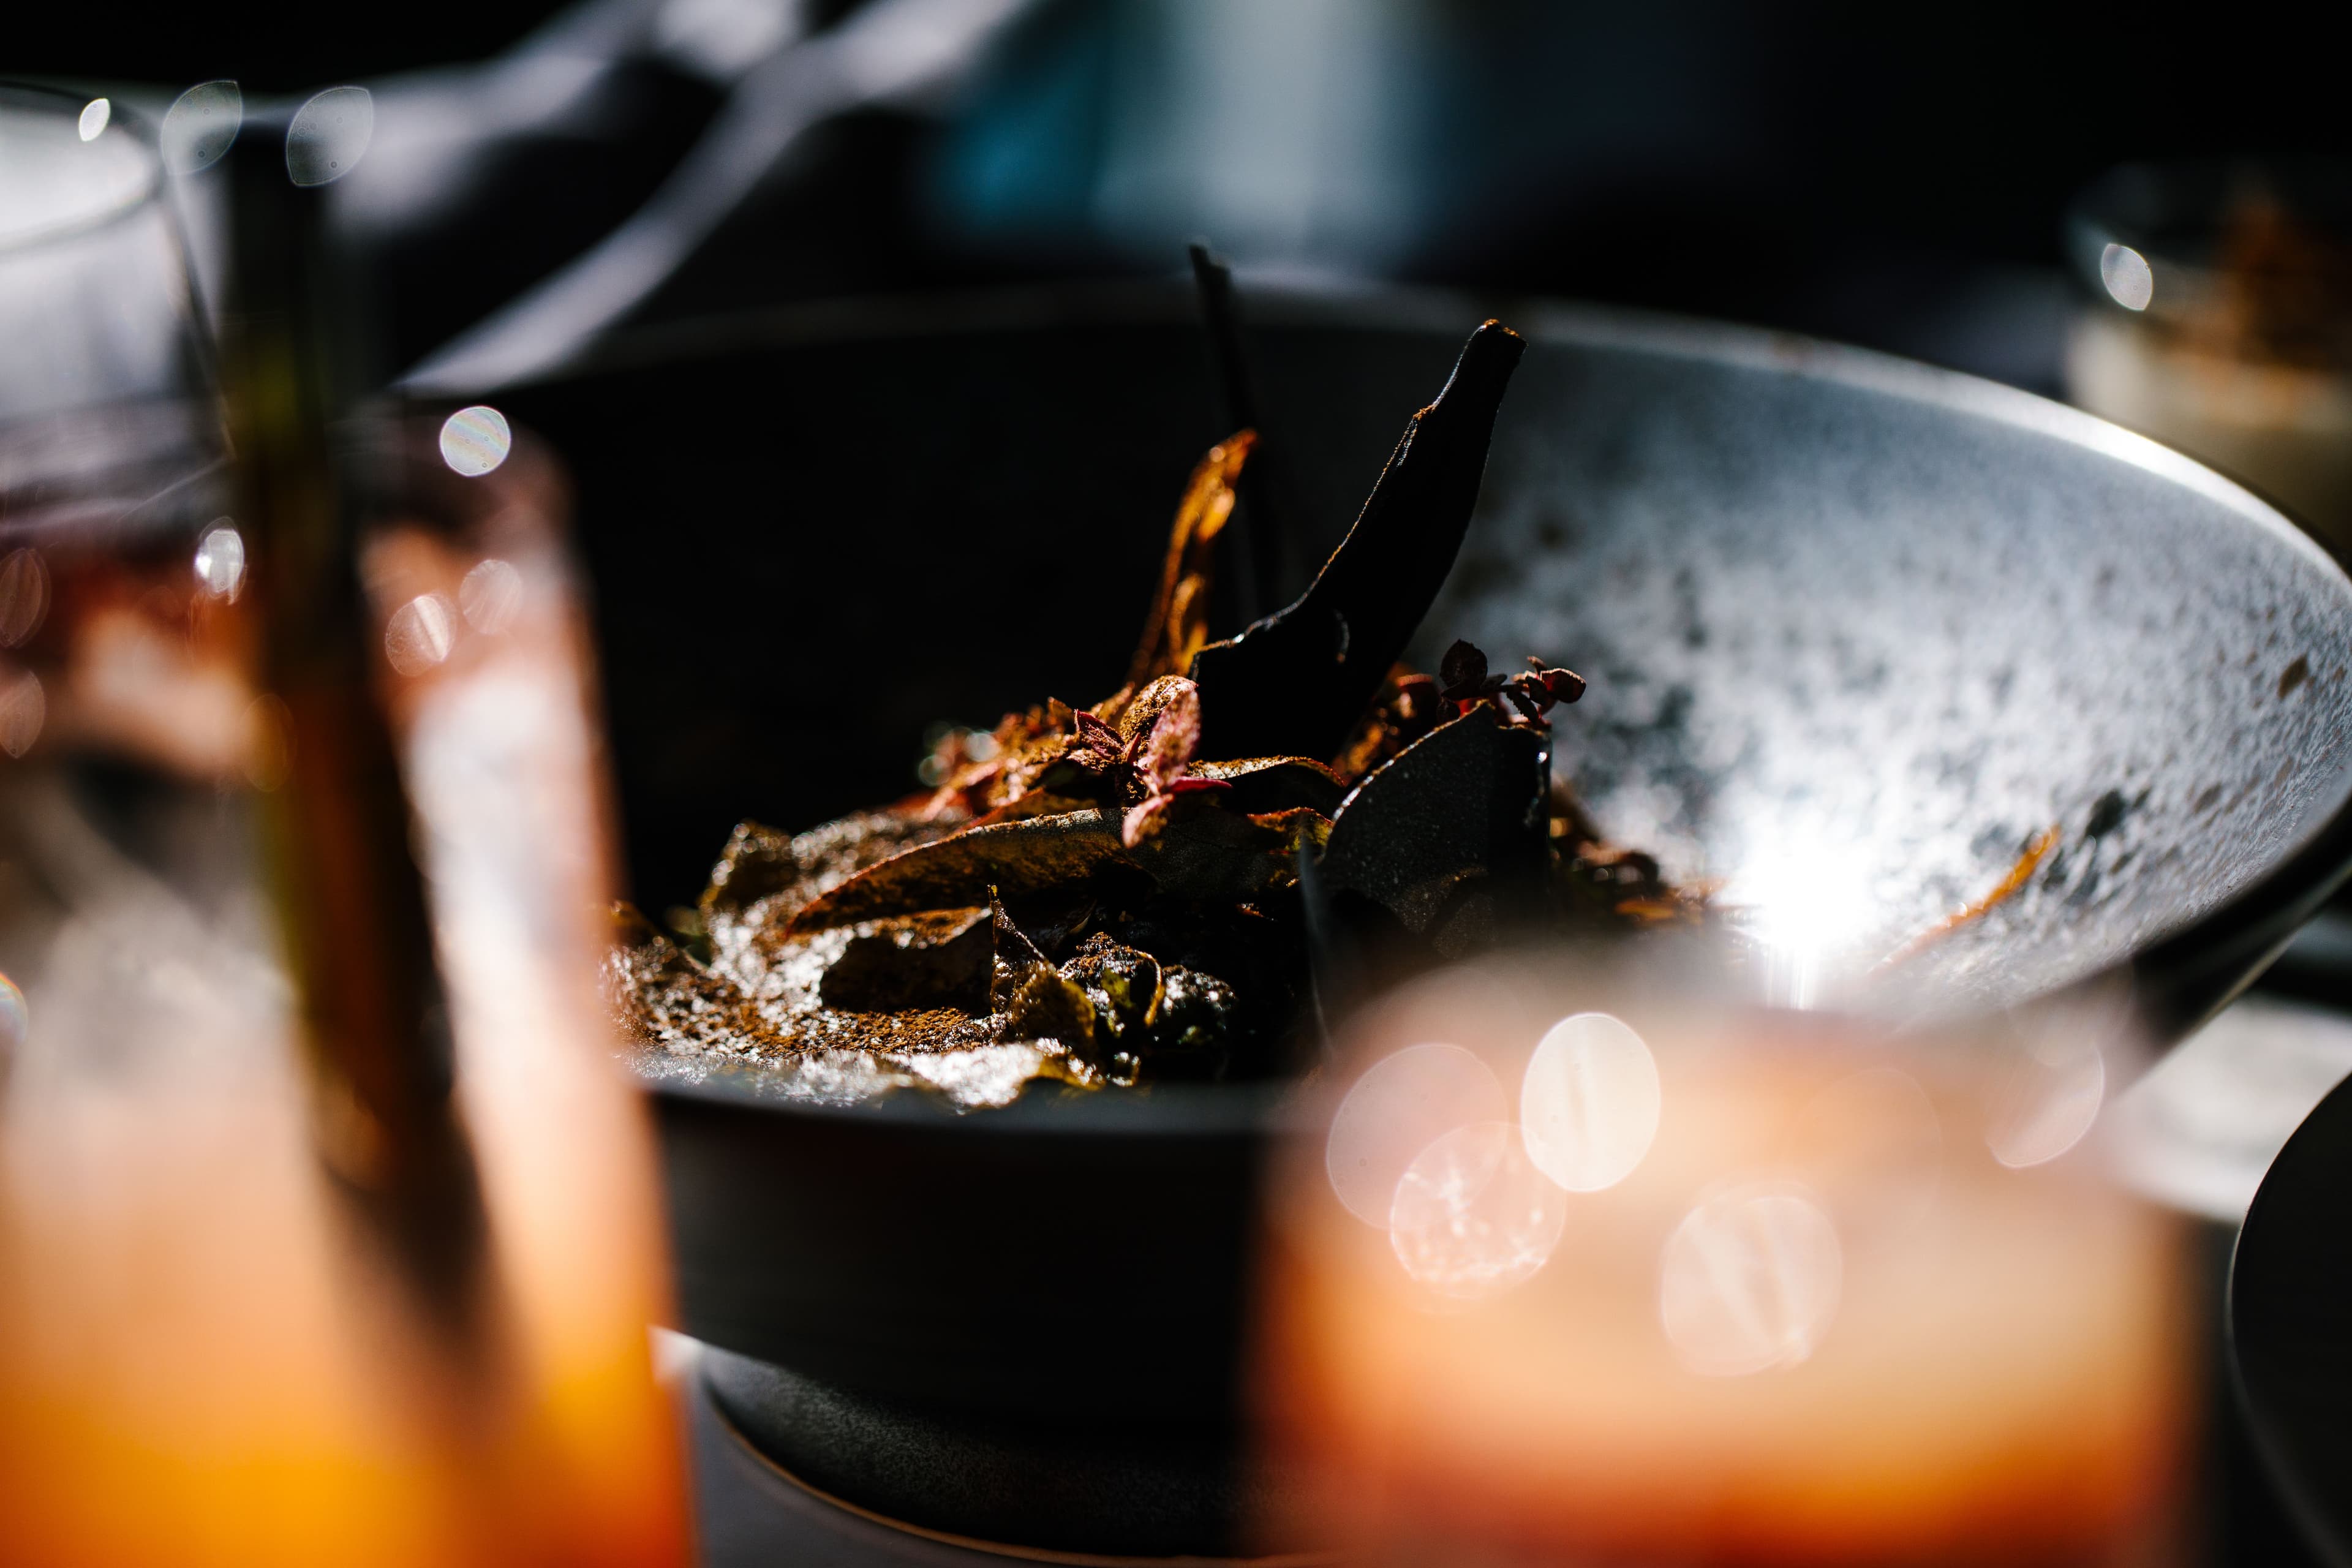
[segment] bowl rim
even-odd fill
[[[2038,394],[1891,354],[1782,331],[1618,307],[1507,294],[1253,277],[1244,269],[1249,320],[1257,325],[1387,332],[1457,332],[1465,322],[1499,317],[1533,342],[1620,350],[1807,377],[2025,430],[2137,468],[2199,495],[2331,575],[2352,608],[2352,562],[2256,489],[2156,440]],[[1195,324],[1198,304],[1189,284],[1171,279],[1024,286],[914,296],[857,296],[686,320],[619,331],[548,373],[489,388],[412,380],[401,389],[413,398],[484,398],[688,360],[845,342],[995,334],[1051,328]],[[2345,747],[2333,801],[2271,868],[2244,888],[2127,955],[2022,1006],[2127,986],[2164,1045],[2181,1037],[2236,996],[2352,872],[2352,746]],[[1263,1133],[1297,1100],[1286,1085],[1161,1085],[1139,1092],[1023,1098],[983,1112],[960,1112],[929,1094],[893,1093],[851,1106],[792,1100],[749,1087],[740,1073],[715,1073],[699,1080],[638,1075],[656,1100],[791,1117],[858,1118],[971,1137],[995,1131],[1072,1137]]]

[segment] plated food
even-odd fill
[[[1666,882],[1650,858],[1607,844],[1551,771],[1551,711],[1584,694],[1582,679],[1538,657],[1507,671],[1465,641],[1454,643],[1433,677],[1398,664],[1459,551],[1476,499],[1496,413],[1525,344],[1492,321],[1473,332],[1438,399],[1413,415],[1354,527],[1297,603],[1224,641],[1209,637],[1213,559],[1256,437],[1244,430],[1208,452],[1186,486],[1142,635],[1121,688],[1087,708],[1053,698],[982,731],[950,731],[926,763],[931,790],[793,836],[747,822],[734,831],[688,929],[666,933],[630,913],[610,964],[612,997],[653,1071],[667,1077],[755,1068],[779,1093],[832,1102],[924,1085],[962,1107],[1003,1104],[1041,1079],[1083,1087],[1275,1076],[1300,1060],[1339,954],[1375,952],[1402,966],[1475,952],[1526,921],[1612,931],[1696,918],[1704,896]]]

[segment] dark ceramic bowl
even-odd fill
[[[1769,862],[1867,940],[1890,940],[1984,892],[2045,826],[2064,837],[2025,891],[1932,955],[1936,976],[1977,1006],[2010,1007],[2103,977],[2128,981],[2158,1036],[2185,1030],[2256,972],[2345,873],[2352,584],[2329,556],[2261,500],[2159,447],[2026,394],[1861,353],[1759,333],[1546,306],[1494,309],[1531,341],[1498,425],[1478,517],[1429,632],[1572,663],[1593,689],[1560,726],[1560,763],[1615,835],[1736,879]],[[689,900],[739,816],[795,828],[906,790],[928,721],[981,722],[1050,693],[1087,699],[1117,683],[1184,472],[1216,431],[1205,347],[1185,295],[1150,291],[801,310],[625,341],[562,379],[488,395],[570,462],[596,593],[631,879],[650,908]],[[657,1087],[685,1328],[786,1374],[742,1372],[729,1406],[793,1465],[822,1468],[883,1512],[1092,1550],[1212,1550],[1214,1484],[1140,1537],[995,1489],[996,1513],[939,1489],[963,1433],[1028,1433],[1060,1468],[1192,1434],[1208,1446],[1233,1417],[1264,1096],[1237,1089],[1045,1099],[961,1118],[916,1097],[848,1111],[782,1102],[741,1081]],[[1343,531],[1411,411],[1430,398],[1485,305],[1454,298],[1252,300],[1264,402],[1313,552]]]

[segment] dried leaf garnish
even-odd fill
[[[716,972],[739,980],[750,946],[780,930],[802,907],[865,869],[910,847],[944,837],[963,825],[961,808],[929,820],[903,811],[862,812],[793,837],[749,821],[737,826],[698,906]]]
[[[988,826],[1093,809],[1098,803],[1089,796],[1062,793],[1056,789],[1041,787],[1033,790],[974,820],[970,826]]]
[[[1189,776],[1231,786],[1224,804],[1245,815],[1255,816],[1307,806],[1327,817],[1335,813],[1349,786],[1332,768],[1306,757],[1275,757],[1193,763]]]
[[[802,908],[791,921],[787,935],[797,936],[868,920],[986,903],[993,888],[1006,898],[1015,898],[1083,881],[1135,863],[1118,840],[1113,815],[1096,809],[970,828],[879,862]]]
[[[862,924],[823,974],[819,994],[825,1005],[856,1011],[896,1011],[935,1006],[957,1006],[970,1013],[984,1005],[989,996],[993,951],[988,908],[924,912]]]
[[[1290,858],[1297,828],[1290,813],[1262,818],[1246,816],[1199,800],[1188,800],[1168,809],[1154,833],[1140,841],[1133,852],[1137,863],[1169,894],[1199,905],[1245,903],[1291,881],[1295,875]]]
[[[960,816],[928,821],[915,819],[898,811],[857,813],[798,835],[787,835],[749,820],[736,826],[699,904],[707,928],[767,902],[774,912],[787,914],[863,869],[914,846],[942,837],[962,826]]]
[[[1159,676],[1185,674],[1208,637],[1208,613],[1215,543],[1234,511],[1240,475],[1257,437],[1254,431],[1243,430],[1210,449],[1192,471],[1171,528],[1159,586],[1126,679],[1128,686],[1139,689]]]

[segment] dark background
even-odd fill
[[[2058,229],[2070,194],[2119,160],[2342,152],[2347,136],[2341,58],[2298,8],[2242,5],[1869,6],[1691,0],[1607,5],[1472,0],[1416,7],[1363,0],[1364,26],[1418,12],[1403,68],[1414,89],[1413,128],[1370,175],[1411,195],[1371,245],[1339,238],[1255,258],[1247,236],[1211,235],[1244,261],[1307,262],[1314,270],[1592,297],[1811,330],[2054,390],[2063,290]],[[1087,205],[1166,8],[1106,0],[1064,0],[1028,21],[941,118],[871,113],[834,125],[667,297],[658,313],[694,314],[749,301],[1027,277],[1163,269],[1176,259],[1151,231],[1111,233]],[[228,76],[254,93],[289,92],[494,55],[554,13],[547,0],[482,0],[470,5],[15,6],[0,41],[0,73],[176,85]],[[637,81],[647,121],[604,179],[594,163],[556,173],[602,223],[634,204],[719,101],[705,83]],[[399,311],[402,354],[417,354],[496,300],[437,288],[430,268],[398,281],[439,302]],[[489,293],[516,289],[583,237],[545,237],[519,227]],[[855,0],[818,0],[816,22],[856,9]]]

